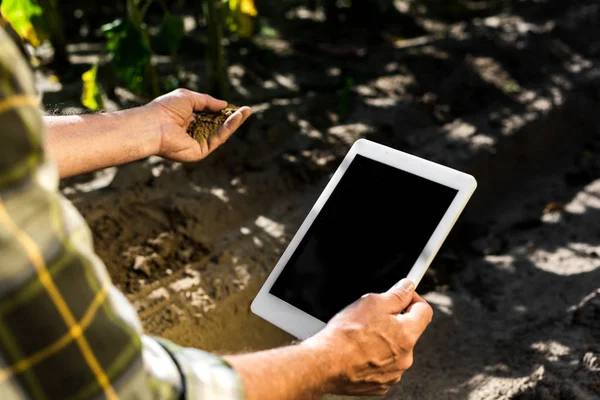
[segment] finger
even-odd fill
[[[251,109],[248,107],[242,107],[235,111],[225,122],[219,129],[218,135],[221,143],[227,140],[240,126],[251,114]]]
[[[252,113],[252,109],[250,107],[244,106],[242,107],[241,107],[243,115],[244,115],[244,120],[243,118],[242,124],[247,120]]]
[[[366,380],[368,384],[377,384],[381,386],[385,386],[387,387],[391,386],[395,382],[399,382],[404,372],[396,367],[393,371],[383,372],[379,374],[373,379]]]
[[[386,394],[389,390],[388,386],[382,386],[378,384],[364,384],[359,387],[355,388],[351,388],[338,394],[342,394],[354,396],[382,396]]]
[[[420,335],[423,333],[431,321],[433,315],[433,311],[430,305],[425,300],[415,293],[413,297],[413,302],[409,306],[404,314],[396,316],[399,320],[409,324],[412,330]]]
[[[412,300],[415,286],[413,282],[407,279],[403,279],[395,285],[388,291],[380,295],[380,298],[384,300],[386,309],[390,313],[395,314],[399,313],[409,306]]]
[[[209,152],[214,150],[225,142],[235,131],[241,124],[241,122],[243,119],[243,115],[236,112],[230,116],[226,122],[220,127],[216,135],[209,136],[208,140],[207,138]]]
[[[182,90],[183,95],[189,99],[192,103],[192,107],[194,111],[204,111],[206,110],[215,112],[223,109],[227,106],[227,102],[222,100],[216,99],[210,95],[198,93],[190,90]]]
[[[401,373],[398,377],[386,383],[390,386],[394,386],[401,382],[402,378],[402,374]]]
[[[405,312],[409,312],[414,304],[421,302],[427,302],[416,292],[413,293],[413,299],[412,297],[411,304],[406,308]]]
[[[397,372],[386,377],[381,381],[380,386],[387,388],[390,388],[395,385],[401,382],[404,371],[400,371],[402,372]]]

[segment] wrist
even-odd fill
[[[315,375],[321,378],[315,389],[323,393],[330,393],[335,391],[339,385],[340,378],[343,374],[343,367],[337,350],[335,345],[317,335],[312,337],[297,345],[301,351],[310,354],[315,361],[314,369],[317,373]]]
[[[159,154],[161,143],[161,133],[160,118],[155,111],[150,107],[150,103],[142,106],[115,112],[115,116],[120,120],[120,123],[130,134],[135,136],[135,139],[138,144],[137,149],[138,153],[135,158],[140,159]]]

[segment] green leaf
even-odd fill
[[[19,36],[35,47],[39,46],[43,40],[47,39],[47,35],[42,16],[43,12],[42,8],[34,0],[2,0],[0,7],[0,12],[4,18],[8,21]]]
[[[112,62],[115,67],[118,80],[128,89],[137,94],[142,94],[144,90],[144,77],[151,59],[152,52],[140,33],[129,21],[119,22],[115,21],[104,29],[107,40],[107,50],[112,57]]]
[[[238,12],[252,17],[256,17],[258,13],[257,12],[254,2],[254,0],[229,0],[230,9]]]
[[[83,89],[81,99],[82,104],[87,108],[94,111],[104,108],[104,105],[100,90],[97,83],[97,75],[98,65],[94,64],[91,69],[85,72],[82,76],[83,85]]]
[[[173,15],[169,13],[166,13],[160,27],[159,35],[169,53],[173,55],[176,54],[180,46],[182,40],[185,34],[184,25],[184,21],[182,17]]]
[[[253,36],[254,32],[255,19],[257,15],[257,11],[253,0],[229,0],[229,9],[226,18],[226,25],[231,32],[236,32],[240,37],[249,39]]]

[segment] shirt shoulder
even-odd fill
[[[42,139],[44,128],[41,112],[40,99],[36,92],[32,72],[26,61],[14,42],[0,25],[0,135],[2,142],[0,149],[0,188],[18,181],[33,171],[35,167],[41,163],[44,157]]]
[[[11,92],[15,94],[21,94],[37,96],[34,83],[32,72],[30,67],[14,40],[7,32],[2,23],[0,26],[0,70],[3,72],[1,77],[3,85],[0,89],[0,94],[7,94],[1,92]]]

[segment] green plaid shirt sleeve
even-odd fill
[[[181,348],[168,341],[144,335],[135,310],[122,293],[113,286],[103,263],[94,253],[90,231],[75,207],[59,194],[57,168],[46,156],[43,149],[43,121],[30,70],[14,44],[0,27],[0,344],[0,399],[134,399],[242,399],[244,395],[239,376],[225,361],[213,355],[194,349]]]

